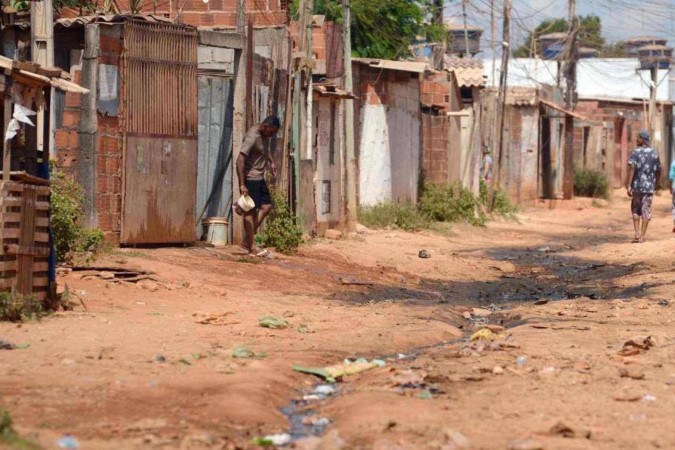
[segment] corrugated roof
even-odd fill
[[[568,34],[564,32],[558,32],[554,33],[551,33],[539,36],[538,40],[560,40],[565,38],[569,35]]]
[[[161,15],[145,14],[140,15],[122,14],[116,14],[114,15],[96,15],[82,16],[71,18],[60,18],[55,20],[55,24],[63,27],[80,26],[95,23],[112,23],[121,22],[127,20],[140,20],[150,22],[173,23],[174,21]]]
[[[379,59],[363,58],[352,58],[352,61],[358,63],[366,65],[373,68],[388,70],[400,71],[416,73],[424,73],[433,71],[430,67],[428,63],[424,62],[402,61],[396,61]]]
[[[509,105],[524,106],[532,106],[538,103],[538,94],[536,88],[516,87],[511,87],[507,89],[505,103]]]
[[[453,72],[457,79],[458,87],[481,87],[485,85],[486,81],[484,73],[484,69],[482,60],[470,58],[461,58],[444,55],[444,70]]]
[[[468,31],[482,31],[484,30],[480,27],[467,24],[466,27],[462,24],[458,24],[454,22],[450,21],[446,21],[444,24],[446,29],[449,31],[462,31],[466,29]]]

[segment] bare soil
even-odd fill
[[[8,409],[20,434],[46,448],[56,448],[56,440],[67,433],[75,436],[83,449],[158,448],[252,448],[252,437],[292,431],[295,447],[367,449],[470,448],[622,449],[675,448],[675,349],[674,320],[675,244],[667,194],[657,198],[646,244],[633,244],[628,201],[617,194],[613,202],[601,208],[582,198],[558,210],[533,209],[520,213],[517,220],[494,220],[485,229],[453,224],[433,232],[368,231],[353,240],[312,242],[296,256],[259,261],[244,259],[233,249],[186,248],[126,249],[104,257],[95,264],[151,271],[155,280],[121,284],[77,271],[59,276],[60,285],[67,285],[73,301],[87,306],[24,324],[0,323],[0,339],[29,348],[0,351],[0,408]],[[360,357],[385,359],[386,366],[343,378],[333,396],[319,400],[303,400],[321,380],[292,370],[293,365],[320,367]],[[269,315],[288,320],[290,329],[260,328],[258,318]],[[267,356],[240,360],[231,356],[238,345]],[[498,336],[495,341],[469,339],[487,324]],[[301,425],[313,416],[331,420],[325,431]],[[431,259],[418,258],[420,249],[429,250]],[[216,314],[216,324],[198,323]]]

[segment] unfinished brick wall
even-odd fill
[[[100,110],[97,116],[98,124],[96,182],[96,203],[99,228],[111,236],[118,236],[121,229],[122,185],[122,159],[123,145],[119,117],[104,115]],[[112,28],[102,27],[100,37],[100,49],[99,64],[119,67],[123,48],[122,33],[122,26]]]
[[[446,116],[441,116],[424,113],[421,115],[422,121],[422,137],[423,157],[422,166],[424,182],[439,184],[446,184],[448,181],[448,153],[450,126],[450,118]]]
[[[143,13],[159,15],[174,19],[181,23],[189,25],[219,28],[234,28],[237,24],[237,0],[209,0],[205,2],[201,0],[170,0],[166,2],[145,2],[142,8]],[[252,19],[254,26],[280,26],[288,23],[288,9],[290,1],[284,0],[244,0],[244,7],[246,23]],[[130,13],[129,0],[122,0],[116,3],[122,13]],[[74,9],[66,9],[62,11],[62,17],[74,17],[79,15],[79,11]]]
[[[81,94],[67,92],[64,98],[64,107],[62,117],[62,126],[55,130],[55,139],[56,159],[58,167],[76,177],[75,164],[78,158],[79,140],[78,130],[82,111],[81,104]],[[70,72],[72,79],[75,83],[80,84],[80,79],[81,75],[80,66],[73,66]]]

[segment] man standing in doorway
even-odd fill
[[[249,254],[253,256],[265,256],[268,252],[255,246],[255,235],[259,226],[272,209],[272,201],[265,177],[267,167],[269,167],[272,177],[276,177],[276,167],[269,151],[269,141],[278,131],[280,127],[280,120],[274,116],[269,116],[261,123],[252,127],[248,132],[242,144],[240,152],[236,162],[237,173],[240,186],[241,195],[250,195],[256,206],[250,211],[244,213],[244,223],[245,235],[240,246]]]
[[[650,145],[650,134],[645,130],[639,132],[636,140],[638,146],[631,154],[628,160],[628,176],[626,188],[628,196],[632,198],[631,208],[635,233],[634,243],[643,243],[651,216],[651,210],[653,195],[658,186],[658,180],[660,176],[661,165],[658,153]]]

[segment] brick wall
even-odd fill
[[[237,0],[209,0],[205,2],[201,0],[170,0],[166,2],[145,2],[141,12],[175,18],[180,22],[195,26],[204,26],[218,28],[234,28],[237,24]],[[252,20],[255,26],[276,26],[288,24],[288,0],[244,0],[244,6],[246,21]],[[126,13],[130,12],[129,0],[121,0],[118,4],[121,12]],[[76,17],[80,12],[76,10],[61,11],[63,17]]]
[[[119,118],[102,114],[99,112],[97,117],[98,123],[96,179],[96,203],[98,215],[98,225],[104,232],[117,236],[121,228],[122,184],[122,142],[120,129]],[[119,67],[123,44],[122,39],[122,27],[101,27],[99,64],[111,65]]]
[[[78,129],[82,110],[81,107],[81,94],[71,93],[65,93],[62,126],[55,130],[55,146],[58,166],[63,170],[71,175],[76,176],[75,164],[78,158],[79,140]],[[76,66],[71,71],[71,77],[74,82],[79,84],[81,75],[80,67]]]
[[[450,129],[450,118],[446,116],[439,116],[426,113],[421,114],[422,124],[422,141],[423,155],[422,168],[424,180],[426,182],[438,184],[447,184],[449,179],[448,170],[448,153]]]

